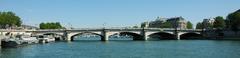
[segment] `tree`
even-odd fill
[[[226,24],[224,18],[220,16],[218,16],[213,19],[215,20],[213,26],[213,27],[218,29],[222,29],[225,28]]]
[[[40,29],[63,29],[64,27],[63,28],[59,22],[48,22],[46,23],[40,23],[40,27],[39,25]]]
[[[193,27],[192,23],[189,21],[187,23],[187,29],[192,29]]]
[[[230,13],[227,17],[228,21],[229,19],[229,24],[232,30],[237,32],[240,28],[240,23],[239,25],[240,21],[240,9],[232,13]]]
[[[207,21],[203,21],[201,25],[202,27],[202,29],[212,29],[213,27],[213,23]]]
[[[160,26],[164,23],[164,19],[163,19],[159,17],[156,17],[158,18],[154,21],[152,21],[149,23],[149,27],[152,28],[162,28],[162,26]]]
[[[202,29],[203,27],[202,23],[200,22],[198,22],[196,26],[196,29]]]
[[[21,26],[22,22],[20,17],[16,16],[15,13],[8,11],[10,12],[0,12],[0,28],[5,28],[3,29],[10,27],[17,26]]]
[[[172,28],[173,23],[172,25],[172,23],[167,21],[168,22],[164,22],[161,26],[161,28]]]
[[[47,27],[43,26],[46,24],[44,23],[40,23],[39,27],[41,28],[39,29],[45,29]]]
[[[148,27],[148,22],[145,22],[141,23],[141,28],[145,28]]]
[[[133,28],[138,28],[138,26],[133,26]]]

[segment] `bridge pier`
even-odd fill
[[[109,40],[108,36],[109,38],[109,35],[105,29],[102,30],[102,34],[101,38],[102,36],[101,41],[108,41]]]
[[[72,41],[71,37],[67,31],[64,32],[64,37],[66,41]]]
[[[180,34],[178,32],[176,35],[176,39],[179,40],[180,40]]]
[[[70,36],[66,36],[66,40],[68,41],[72,41],[71,37]]]
[[[142,36],[143,34],[143,38],[146,42],[147,41],[149,37],[148,36],[144,30],[143,32]]]
[[[144,35],[144,40],[147,41],[149,37],[146,35]]]
[[[104,35],[101,39],[101,41],[108,41],[109,39],[107,35]]]
[[[144,27],[141,32],[142,37],[143,35],[143,40],[147,41],[149,37],[148,36],[146,33],[146,31]]]
[[[110,36],[106,33],[108,32],[103,32],[103,36],[101,36],[101,41],[108,41],[110,39],[108,37]]]
[[[178,28],[177,27],[174,31],[175,37],[175,39],[180,40],[180,33]]]

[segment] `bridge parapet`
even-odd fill
[[[53,33],[60,34],[66,37],[66,38],[70,38],[74,35],[86,32],[102,35],[103,36],[107,36],[103,38],[108,39],[107,37],[110,35],[117,33],[126,32],[124,33],[129,33],[129,34],[131,33],[133,35],[140,35],[145,37],[146,39],[147,37],[147,35],[151,35],[152,34],[161,32],[175,35],[177,34],[179,38],[179,35],[186,33],[195,32],[200,32],[204,30],[200,29],[181,29],[177,28],[179,29],[169,28],[83,28],[79,29],[47,29],[31,30],[4,30],[0,29],[1,34],[3,32],[7,33],[5,32],[15,32],[17,34],[16,32],[20,32],[18,33],[22,32],[34,34],[38,34]]]

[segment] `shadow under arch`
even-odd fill
[[[165,32],[159,32],[155,33],[148,35],[149,39],[147,40],[175,40],[176,39],[174,34],[172,34]]]
[[[81,35],[87,34],[91,35],[95,35],[100,36],[101,39],[99,40],[103,40],[104,38],[104,36],[103,35],[91,32],[82,32],[77,34],[76,34],[72,36],[71,37],[71,41],[74,41],[75,37]]]
[[[64,40],[64,35],[63,34],[53,33],[45,33],[41,35],[48,35],[49,37],[49,35],[54,37],[56,41],[63,40]]]
[[[3,35],[8,36],[12,34],[11,32],[7,32],[7,33]]]
[[[144,40],[143,36],[139,34],[131,32],[120,32],[119,35],[122,36],[128,36],[128,35],[132,37],[132,40]]]
[[[63,35],[55,33],[45,33],[41,35],[54,35],[63,36]]]
[[[183,40],[189,40],[192,39],[190,40],[197,39],[203,39],[203,35],[201,34],[190,32],[192,33],[185,33],[181,35],[180,34],[180,39]]]
[[[115,34],[110,34],[108,37],[109,40],[133,40],[132,37],[133,36],[125,36],[127,35],[123,36],[125,35],[120,35],[120,33],[113,33]]]

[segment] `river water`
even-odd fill
[[[240,56],[240,41],[220,40],[170,40],[150,41],[142,41],[122,40],[115,40],[103,42],[104,41],[92,40],[77,40],[69,42],[64,41],[48,43],[44,44],[36,44],[15,48],[2,48],[0,51],[0,58],[239,58]]]

